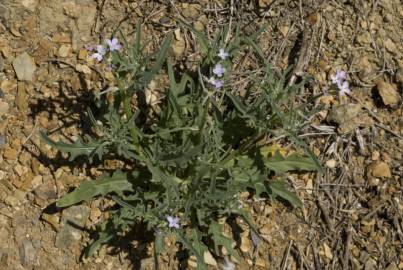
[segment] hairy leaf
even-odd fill
[[[313,171],[318,170],[317,164],[309,157],[303,157],[297,154],[292,154],[284,158],[277,150],[273,157],[268,158],[264,158],[265,165],[271,170],[273,170],[276,174],[294,170],[301,171]]]
[[[232,247],[232,243],[233,243],[232,239],[225,236],[223,234],[224,225],[213,221],[210,225],[209,228],[209,234],[211,234],[214,242],[215,249],[215,253],[218,255],[220,254],[219,247],[220,246],[224,246],[230,255],[238,257],[238,255],[234,249]]]
[[[294,207],[302,207],[303,204],[296,194],[289,191],[288,190],[284,181],[279,180],[270,183],[269,186],[272,193],[272,195],[277,196],[277,195],[291,203]]]
[[[121,193],[119,192],[132,190],[132,183],[128,179],[127,174],[120,171],[116,171],[111,177],[107,176],[104,176],[97,180],[85,182],[83,183],[71,193],[69,193],[57,201],[56,205],[59,207],[64,207],[72,205],[81,201],[85,201],[89,200],[98,195],[105,195],[112,192]]]
[[[51,146],[60,151],[65,153],[69,153],[70,157],[69,159],[70,161],[74,160],[77,156],[83,155],[88,157],[91,163],[93,158],[96,154],[100,160],[106,151],[106,147],[109,143],[105,141],[97,141],[90,138],[88,143],[84,143],[79,137],[75,142],[71,144],[65,143],[61,141],[56,142],[50,139],[45,133],[41,132],[41,136],[44,141]]]

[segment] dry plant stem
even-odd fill
[[[351,225],[349,222],[347,229],[346,230],[346,241],[344,253],[343,260],[343,269],[348,269],[348,267],[350,256],[350,245],[352,232]]]
[[[283,262],[281,266],[281,270],[285,270],[287,267],[288,260],[290,252],[291,247],[293,243],[293,240],[290,240],[288,245],[287,248],[285,255],[283,259]]]
[[[319,257],[316,246],[316,243],[312,243],[312,253],[313,253],[315,269],[317,270],[321,270],[322,269]]]

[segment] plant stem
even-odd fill
[[[134,115],[133,114],[130,107],[130,98],[127,94],[123,83],[121,79],[117,78],[118,87],[119,89],[123,105],[123,106],[127,119],[132,119],[130,118]],[[135,128],[130,128],[130,133],[133,141],[133,145],[136,151],[141,156],[143,156],[142,152],[139,145],[138,135],[137,134]]]

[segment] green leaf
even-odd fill
[[[66,207],[72,205],[81,201],[85,201],[89,200],[98,195],[105,195],[112,192],[120,193],[118,192],[133,190],[132,184],[128,179],[127,174],[120,171],[116,171],[111,177],[105,176],[102,177],[98,180],[90,181],[82,183],[81,185],[72,192],[64,196],[56,202],[57,207]]]
[[[164,251],[165,247],[164,240],[164,235],[162,233],[158,233],[156,234],[155,243],[155,251],[157,255],[161,254]]]
[[[189,239],[180,232],[176,232],[175,234],[178,240],[179,241],[192,253],[197,257],[197,269],[199,270],[203,270],[207,269],[206,265],[204,261],[204,252],[209,250],[206,246],[202,241],[202,233],[198,229],[194,228],[191,235]]]
[[[200,46],[201,50],[203,54],[208,54],[210,46],[208,38],[201,32],[197,30],[191,25],[179,19],[179,22],[187,28],[192,32],[194,33],[198,41],[198,43]]]
[[[263,158],[266,166],[277,174],[282,173],[289,171],[295,170],[300,171],[315,171],[319,169],[317,165],[311,158],[307,157],[303,157],[297,154],[292,154],[284,158],[277,150],[273,157],[267,158]]]
[[[218,246],[224,246],[230,255],[232,255],[236,257],[238,257],[238,255],[234,249],[232,247],[232,243],[233,243],[232,239],[224,236],[223,233],[224,225],[213,221],[210,225],[209,228],[209,234],[211,234],[214,242],[215,249],[215,253],[218,255],[220,254]]]
[[[167,55],[168,51],[170,48],[173,37],[170,33],[167,38],[164,41],[162,45],[156,58],[156,61],[152,68],[146,73],[144,77],[146,85],[153,79],[156,74],[161,70]]]
[[[88,143],[83,143],[82,139],[78,138],[75,142],[71,144],[65,143],[61,141],[56,142],[52,140],[44,133],[40,132],[42,139],[48,144],[58,150],[65,153],[69,153],[70,157],[69,160],[72,161],[78,156],[82,155],[87,156],[91,163],[94,156],[97,155],[100,160],[106,151],[106,147],[109,143],[105,141],[96,141],[90,138]]]
[[[108,231],[104,231],[100,233],[98,239],[94,241],[86,248],[85,252],[85,256],[86,258],[90,257],[100,248],[102,244],[104,244],[108,242],[112,239],[114,235],[113,232]]]
[[[278,180],[279,181],[274,181],[269,183],[269,186],[271,191],[275,198],[277,195],[291,203],[294,207],[302,207],[303,205],[302,201],[301,201],[295,193],[288,191],[286,184],[284,181]]]

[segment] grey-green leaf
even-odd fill
[[[303,203],[302,202],[295,193],[290,192],[287,188],[284,181],[275,181],[270,183],[269,186],[273,195],[277,196],[277,195],[291,203],[294,207],[302,207]]]
[[[75,142],[70,144],[60,141],[56,142],[50,139],[45,133],[41,132],[41,136],[44,141],[51,146],[60,151],[65,153],[69,153],[70,157],[69,158],[70,161],[74,160],[78,156],[83,155],[88,157],[91,163],[93,158],[96,154],[100,159],[106,151],[107,142],[101,141],[96,141],[92,139],[87,143],[85,143],[79,138]]]
[[[279,152],[276,152],[273,157],[263,159],[266,166],[277,174],[295,170],[300,171],[315,171],[319,169],[316,163],[312,159],[308,157],[304,157],[297,154],[292,154],[284,158]]]
[[[66,207],[77,203],[83,201],[89,200],[98,195],[105,195],[109,193],[114,192],[118,193],[124,191],[129,191],[133,189],[132,184],[128,179],[127,174],[120,171],[116,171],[111,177],[107,176],[104,176],[97,180],[85,182],[83,183],[71,193],[69,193],[60,199],[56,204],[59,207]]]

